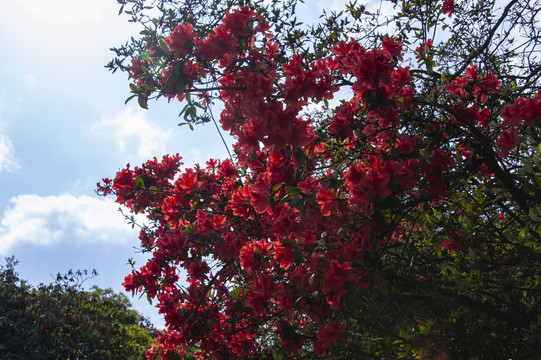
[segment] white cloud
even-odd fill
[[[125,243],[134,239],[136,234],[118,211],[119,205],[114,202],[112,198],[95,198],[84,195],[77,197],[67,194],[56,196],[40,196],[33,194],[31,195],[20,195],[10,199],[8,208],[4,212],[0,224],[0,254],[7,256],[13,247],[20,245],[48,246],[62,241],[90,243],[96,242],[107,245],[112,245]],[[137,217],[138,221],[142,221],[142,217]]]
[[[14,154],[14,149],[12,144],[9,138],[4,134],[0,132],[0,172],[4,171],[8,171],[12,172],[20,168],[20,165]]]
[[[4,132],[3,128],[5,125],[0,117],[0,172],[6,171],[11,172],[18,170],[20,167],[19,160],[15,157],[15,153],[13,145],[10,139]],[[5,99],[6,95],[4,91],[0,91],[0,110],[4,113],[4,105],[6,101]]]
[[[146,159],[166,153],[166,145],[171,137],[171,133],[164,130],[160,127],[149,122],[144,111],[140,109],[136,109],[129,107],[122,113],[114,117],[104,116],[100,121],[95,123],[92,128],[95,132],[115,139],[120,150],[135,153],[142,159]]]

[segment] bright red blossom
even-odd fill
[[[427,58],[429,53],[433,46],[433,42],[430,38],[426,43],[421,43],[414,52],[417,54],[416,57],[418,60],[423,60]]]
[[[182,58],[188,55],[188,53],[192,50],[194,43],[196,39],[196,33],[194,32],[194,28],[192,24],[182,25],[177,25],[173,30],[171,34],[165,41],[169,47],[175,54],[178,58]]]
[[[524,126],[531,126],[536,122],[541,120],[541,95],[538,94],[537,98],[526,99],[521,97],[514,103],[505,107],[500,116],[504,119],[502,126],[521,126],[524,119]]]
[[[450,18],[451,17],[454,11],[454,9],[455,5],[454,0],[444,0],[442,10],[443,14],[447,14]]]
[[[517,133],[516,128],[512,127],[508,130],[501,131],[500,137],[497,139],[496,144],[500,150],[498,155],[502,158],[507,158],[509,151],[517,145],[519,141],[519,137]]]
[[[314,348],[317,354],[321,356],[325,354],[331,345],[337,346],[338,342],[342,339],[342,334],[347,328],[341,324],[339,320],[335,320],[335,321],[324,326],[320,326],[318,335],[318,339],[314,345]]]

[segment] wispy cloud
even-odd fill
[[[171,134],[155,124],[150,123],[144,111],[139,109],[129,108],[115,116],[104,116],[100,121],[95,123],[92,127],[93,131],[104,136],[113,138],[121,151],[135,152],[141,159],[146,159],[166,153],[166,143],[171,139]]]
[[[16,158],[14,148],[9,138],[0,130],[0,172],[7,171],[12,172],[20,168],[19,162]]]
[[[0,254],[7,255],[14,247],[22,245],[46,246],[56,244],[63,241],[90,243],[96,242],[106,245],[113,245],[126,242],[135,239],[136,234],[118,211],[119,205],[109,198],[95,198],[84,195],[77,197],[67,194],[56,196],[41,196],[33,194],[29,195],[20,195],[10,199],[9,204],[0,221]]]
[[[17,170],[21,167],[19,161],[16,157],[14,147],[11,141],[4,131],[5,124],[3,120],[4,110],[5,112],[6,95],[6,91],[0,91],[0,155],[0,172],[13,172]]]

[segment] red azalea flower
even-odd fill
[[[249,32],[248,27],[249,21],[255,20],[256,13],[251,11],[248,6],[245,6],[239,10],[231,12],[227,11],[224,19],[221,26],[224,29],[228,31],[235,36],[240,36],[244,37],[248,35]]]
[[[442,10],[443,14],[447,14],[450,18],[454,11],[454,7],[455,5],[454,0],[444,0]]]
[[[332,212],[338,206],[331,191],[325,188],[320,186],[317,193],[316,197],[316,201],[320,206],[321,212],[323,216],[330,216]]]
[[[364,187],[365,191],[363,197],[367,200],[371,200],[378,196],[385,197],[391,195],[392,191],[388,188],[388,184],[391,179],[391,175],[387,168],[376,165],[377,167],[372,168],[366,175],[366,177],[361,178],[360,184]]]
[[[129,169],[130,165],[128,164],[125,169],[117,173],[112,186],[112,190],[116,192],[117,198],[117,202],[122,203],[124,202],[126,197],[132,194],[135,188],[134,177],[134,173]]]
[[[180,58],[184,57],[192,50],[194,42],[196,39],[196,33],[192,31],[194,28],[192,24],[182,25],[177,25],[174,29],[169,37],[165,39],[165,41],[171,50]]]
[[[314,344],[314,349],[319,356],[323,356],[327,351],[331,344],[337,346],[338,342],[342,340],[342,333],[347,329],[339,320],[335,320],[335,321],[324,326],[320,326],[318,336],[318,340]]]
[[[416,55],[417,53],[416,58],[419,60],[426,59],[427,55],[432,47],[433,47],[433,43],[431,39],[430,39],[425,43],[421,43],[417,48],[415,51]]]
[[[522,121],[526,117],[525,110],[525,105],[527,101],[524,97],[520,97],[516,102],[510,105],[505,107],[500,116],[501,116],[504,121],[502,122],[502,126],[520,126]]]
[[[236,38],[221,28],[216,28],[214,34],[211,33],[206,40],[197,41],[196,47],[199,55],[202,60],[212,60],[222,58],[228,55],[234,56],[238,51],[236,47],[237,42]]]
[[[536,121],[541,121],[541,101],[538,101],[540,100],[533,98],[529,98],[524,105],[524,114],[525,116],[524,125],[529,126],[533,125]]]
[[[136,59],[132,59],[130,68],[129,69],[130,78],[136,79],[143,71],[141,66],[149,66],[150,62],[147,60]]]
[[[397,41],[396,38],[389,38],[385,36],[382,41],[382,45],[383,49],[387,51],[394,58],[396,58],[400,60],[403,60],[403,55],[402,48],[403,42],[401,41]]]
[[[516,128],[512,127],[508,130],[503,130],[496,142],[496,145],[500,148],[499,155],[502,158],[506,158],[510,150],[514,148],[519,142],[519,138],[517,134]]]

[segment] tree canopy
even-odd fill
[[[121,0],[122,10],[143,26],[139,37],[114,50],[116,55],[107,67],[128,72],[132,97],[145,109],[151,99],[163,97],[182,102],[181,121],[191,127],[214,121],[213,105],[221,106],[220,127],[235,138],[232,157],[181,170],[181,156],[170,155],[119,171],[114,179],[105,179],[97,187],[103,195],[114,193],[118,202],[147,215],[148,224],[141,224],[140,247],[151,255],[149,261],[126,277],[124,285],[128,291],[144,293],[156,300],[167,327],[147,354],[149,358],[263,359],[316,358],[529,359],[541,351],[541,300],[540,271],[541,245],[541,177],[540,4],[538,0],[484,1],[393,1],[393,13],[369,12],[358,0],[345,5],[342,11],[325,13],[313,26],[298,21],[297,1],[187,0]]]
[[[33,286],[20,279],[15,270],[17,261],[13,257],[5,259],[7,264],[0,266],[0,350],[2,359],[142,359],[146,350],[152,345],[155,330],[151,323],[136,312],[125,295],[111,290],[93,287],[89,290],[84,290],[81,285],[88,277],[97,274],[84,271],[71,271],[64,275],[58,274],[55,283]]]

